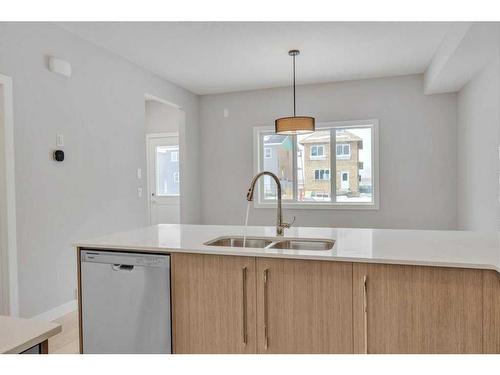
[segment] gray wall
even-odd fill
[[[458,213],[458,228],[464,230],[498,230],[497,213],[499,198],[498,184],[499,172],[499,131],[500,115],[499,111],[500,97],[500,61],[498,52],[481,73],[471,80],[458,94],[458,193],[457,197]]]
[[[290,210],[284,214],[287,220],[293,215],[297,216],[296,225],[311,226],[440,229],[454,229],[456,225],[456,172],[456,121],[457,103],[456,94],[423,95],[422,76],[405,76],[399,77],[302,86],[298,88],[298,114],[314,115],[318,122],[378,118],[380,122],[380,210]],[[205,96],[201,97],[200,158],[202,193],[202,222],[208,224],[240,224],[244,222],[246,206],[245,194],[253,174],[252,131],[253,126],[272,125],[275,118],[290,114],[292,97],[289,88],[272,89]],[[275,219],[274,209],[253,209],[250,215],[250,224],[273,224]],[[229,109],[229,118],[223,118],[223,108]]]
[[[147,100],[145,103],[145,111],[146,115],[145,122],[145,133],[158,133],[179,132],[179,127],[181,120],[181,113],[178,108],[153,100]]]
[[[146,225],[146,196],[137,198],[137,187],[141,185],[146,192],[146,179],[136,180],[136,168],[146,169],[144,97],[147,93],[180,105],[186,113],[187,161],[190,172],[185,178],[187,202],[184,217],[186,222],[198,222],[199,191],[198,172],[198,97],[52,24],[38,23],[0,23],[0,73],[13,77],[15,140],[18,247],[20,310],[21,316],[30,317],[75,299],[76,277],[75,252],[71,244],[77,240],[112,232],[130,229]],[[73,76],[69,79],[49,72],[46,67],[46,55],[52,55],[68,60],[73,66]],[[66,159],[62,164],[50,160],[58,132],[64,134]]]

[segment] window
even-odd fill
[[[323,158],[325,157],[324,146],[325,145],[311,145],[310,152],[311,150],[310,155],[311,159],[316,158],[318,159]]]
[[[160,145],[155,147],[155,158],[156,188],[156,192],[157,196],[168,196],[179,195],[179,163],[178,159],[179,147],[178,145]],[[175,160],[173,155],[176,155]]]
[[[264,150],[264,158],[272,158],[272,149],[269,147],[265,147]]]
[[[378,208],[378,120],[363,120],[316,124],[316,131],[310,134],[290,135],[276,135],[270,127],[254,128],[255,155],[254,156],[256,172],[267,171],[275,173],[281,181],[283,203],[285,207],[309,208]],[[276,185],[270,177],[264,176],[259,184],[255,203],[256,207],[267,207],[276,203]]]
[[[315,180],[330,180],[330,171],[326,169],[316,169],[314,172]]]
[[[348,142],[347,144],[337,144],[336,147],[336,153],[337,159],[350,159],[351,157],[351,146]]]
[[[263,150],[267,149],[271,150],[272,157],[267,158],[264,151],[264,156],[262,164],[262,169],[274,173],[280,180],[282,188],[282,199],[293,199],[293,140],[292,136],[271,134],[268,132],[259,135]],[[263,200],[272,201],[276,200],[277,190],[276,184],[272,178],[268,176],[264,176],[260,182],[263,193]]]

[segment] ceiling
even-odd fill
[[[297,60],[297,84],[304,84],[413,74],[424,72],[451,25],[444,22],[233,22],[76,22],[72,23],[59,23],[60,26],[153,72],[197,94],[207,94],[286,86],[291,83],[291,59],[286,52],[290,49],[300,49],[301,53]]]

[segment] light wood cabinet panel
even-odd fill
[[[352,264],[339,262],[257,258],[257,349],[259,353],[353,353],[352,323]]]
[[[484,301],[483,308],[483,353],[500,353],[500,274],[495,271],[483,271],[483,297]]]
[[[383,265],[379,264],[353,264],[353,275],[354,352],[359,353],[449,353],[482,353],[482,270],[412,266]],[[366,294],[363,280],[366,275]]]
[[[255,280],[255,258],[230,256],[220,256],[174,253],[172,257],[172,275],[173,347],[175,353],[255,353],[256,349]]]

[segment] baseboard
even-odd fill
[[[75,299],[52,309],[32,317],[32,319],[48,321],[52,321],[61,317],[76,310],[77,308],[77,300]]]

